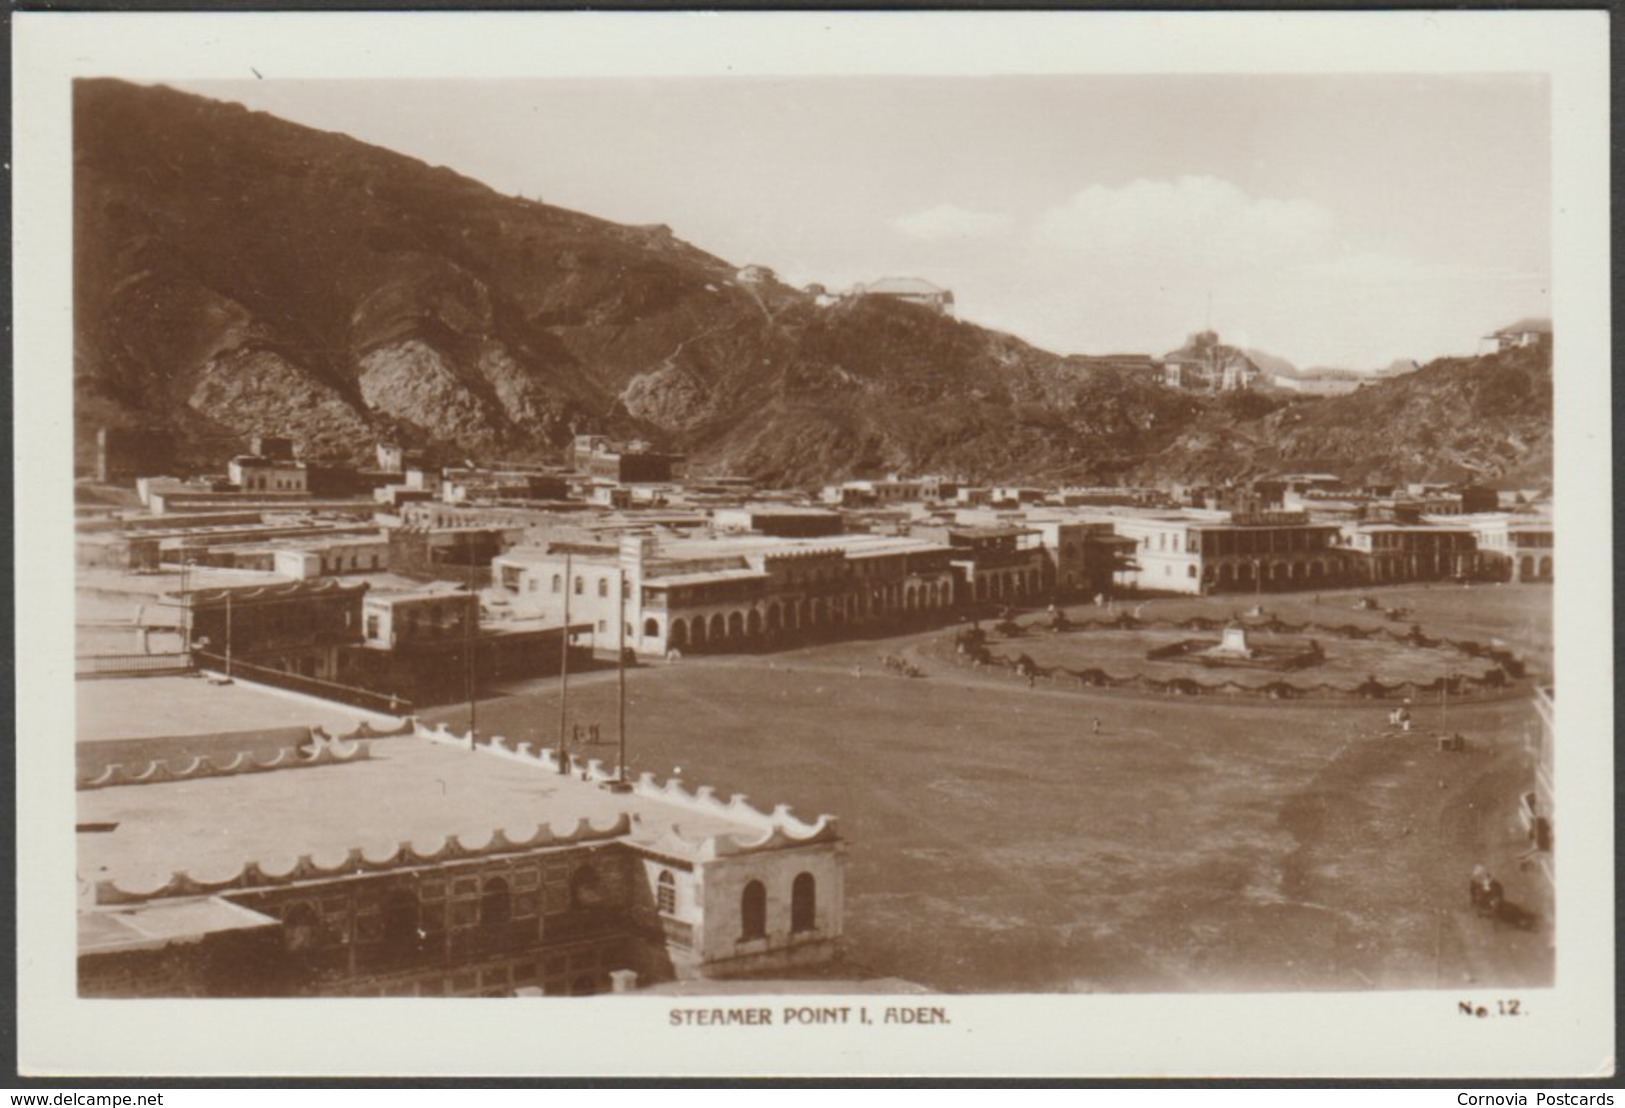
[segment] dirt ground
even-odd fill
[[[846,931],[855,967],[949,991],[1344,990],[1538,984],[1552,980],[1549,919],[1525,930],[1472,915],[1465,883],[1475,862],[1491,866],[1514,904],[1540,909],[1539,876],[1517,864],[1528,843],[1516,821],[1516,798],[1529,779],[1523,738],[1536,717],[1525,697],[1419,709],[1417,732],[1390,732],[1384,706],[1159,699],[1041,688],[932,664],[920,635],[766,655],[699,658],[634,670],[628,682],[630,767],[747,795],[762,807],[786,801],[802,816],[835,813],[849,842]],[[1548,590],[1413,590],[1428,632],[1516,638],[1524,626],[1543,633]],[[534,682],[479,705],[480,732],[551,743],[559,723],[556,682]],[[600,724],[606,743],[583,752],[613,760],[614,673],[571,681],[571,721]],[[930,676],[912,679],[884,673],[877,656],[901,651],[922,661]],[[1442,724],[1469,737],[1466,753],[1440,752],[1433,731]],[[1234,605],[1226,600],[1167,602],[1210,614]],[[447,708],[431,716],[464,727],[466,708]],[[1383,601],[1413,603],[1391,590]]]

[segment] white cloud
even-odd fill
[[[1475,283],[1494,282],[1527,282],[1540,280],[1540,274],[1525,273],[1509,268],[1487,268],[1451,262],[1431,262],[1379,251],[1348,254],[1303,265],[1298,272],[1307,279],[1362,284],[1379,284],[1429,282]]]
[[[1231,182],[1208,176],[1185,176],[1172,181],[1139,179],[1117,188],[1093,185],[1074,194],[1066,203],[1043,212],[1035,230],[1039,240],[1106,261],[1131,261],[1219,269],[1250,268],[1311,259],[1327,249],[1336,222],[1329,211],[1309,201],[1252,197]]]
[[[991,237],[1008,229],[1013,223],[1012,217],[1004,213],[975,211],[944,203],[893,220],[891,224],[895,229],[909,236],[929,241]]]

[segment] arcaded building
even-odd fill
[[[644,775],[624,794],[602,788],[612,774],[593,762],[561,775],[551,753],[486,742],[471,750],[466,737],[408,727],[399,736],[332,739],[318,733],[297,747],[149,763],[120,743],[118,764],[82,766],[79,787],[79,980],[85,996],[434,996],[583,995],[672,980],[764,974],[782,977],[836,959],[842,934],[844,847],[829,816],[803,823],[782,806],[768,811]]]
[[[950,607],[954,601],[953,551],[931,542],[890,536],[842,535],[802,539],[741,535],[702,539],[627,536],[616,543],[553,543],[544,548],[517,548],[493,560],[493,586],[503,590],[517,615],[541,617],[545,624],[563,623],[567,600],[570,624],[589,623],[598,646],[613,648],[619,640],[618,622],[625,588],[625,643],[643,654],[712,649],[735,650],[791,645],[851,625],[898,618]]]
[[[1286,511],[1205,514],[1178,512],[1116,517],[1114,521],[1116,534],[1133,540],[1132,565],[1120,575],[1125,582],[1145,590],[1203,595],[1216,592],[1294,590],[1333,586],[1346,578],[1346,555],[1338,544],[1339,530],[1337,524],[1311,522],[1306,513]]]

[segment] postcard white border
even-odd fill
[[[1614,1046],[1608,108],[1608,13],[1518,11],[1461,13],[1045,13],[177,14],[13,13],[18,786],[19,1065],[25,1074],[189,1075],[701,1075],[1577,1077],[1611,1072]],[[950,1027],[672,1028],[665,1019],[673,998],[615,997],[561,1001],[83,1001],[74,994],[72,727],[72,449],[70,78],[113,75],[141,81],[248,77],[254,69],[269,76],[354,78],[1135,73],[1541,73],[1552,81],[1557,450],[1556,668],[1562,674],[1556,771],[1561,807],[1557,987],[1523,992],[1527,1018],[1471,1021],[1456,1014],[1457,1000],[1493,1001],[1495,990],[1365,994],[946,997]]]

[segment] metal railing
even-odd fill
[[[413,702],[403,697],[232,659],[229,668],[231,677],[297,692],[394,716],[411,715]],[[222,673],[228,672],[227,660],[224,656],[202,651],[193,651],[196,667]]]
[[[190,672],[194,667],[193,657],[186,653],[164,653],[160,654],[130,654],[75,656],[76,677],[122,676],[146,674],[161,674]]]

